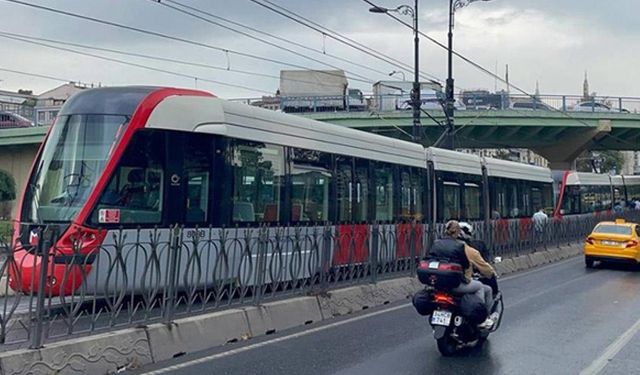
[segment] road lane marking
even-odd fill
[[[170,372],[205,363],[218,359],[277,343],[308,335],[368,318],[395,311],[411,306],[411,302],[386,309],[377,311],[332,323],[289,335],[253,344],[223,352],[203,357],[155,370],[143,373],[143,375],[156,375],[165,374]],[[576,259],[570,258],[565,260],[524,272],[519,272],[500,279],[503,282],[522,277],[555,267]]]
[[[599,374],[616,355],[624,348],[640,329],[640,318],[626,331],[611,344],[607,348],[602,355],[592,362],[590,366],[584,369],[580,373],[580,375],[594,375]]]
[[[358,316],[307,330],[293,334],[254,344],[246,346],[220,353],[204,357],[167,367],[157,370],[144,373],[144,375],[158,375],[204,363],[221,358],[247,351],[268,345],[308,335],[314,333],[329,329],[390,312],[396,311],[413,305],[406,303],[401,305],[363,315]]]

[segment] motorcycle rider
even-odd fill
[[[445,236],[441,239],[435,241],[429,253],[430,257],[445,259],[451,262],[460,264],[464,270],[464,275],[463,282],[452,291],[456,293],[472,293],[479,297],[484,303],[488,313],[491,313],[494,303],[493,292],[491,287],[473,279],[473,268],[477,269],[485,278],[493,278],[496,274],[492,267],[483,258],[479,251],[470,246],[460,239],[461,228],[459,222],[454,219],[446,223],[445,230]],[[479,328],[488,328],[493,327],[495,316],[489,316],[483,323],[479,324]]]
[[[474,239],[474,229],[472,225],[468,223],[464,222],[460,222],[460,239],[464,241],[466,244],[475,249],[479,252],[484,260],[488,263],[490,259],[490,255],[487,247],[484,241],[478,239]],[[495,275],[492,278],[482,277],[478,280],[492,288],[493,295],[495,298],[499,291],[497,282],[497,278]]]

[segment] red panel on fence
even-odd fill
[[[532,219],[530,218],[520,218],[519,228],[520,230],[519,235],[520,240],[523,240],[528,239],[531,232],[532,226]]]
[[[494,237],[496,245],[503,245],[508,243],[509,237],[509,224],[508,219],[498,219],[495,223],[495,230]]]
[[[368,225],[364,224],[358,225],[341,225],[337,226],[337,239],[336,244],[337,248],[334,248],[333,265],[346,265],[350,263],[363,263],[368,261],[368,248],[367,244],[368,240]]]
[[[422,251],[422,241],[423,229],[424,225],[420,223],[414,225],[412,224],[398,224],[396,228],[397,243],[396,248],[396,257],[399,258],[410,257],[411,253],[411,249],[408,245],[410,244],[411,238],[411,230],[414,226],[414,243],[416,254],[414,255],[421,255]]]

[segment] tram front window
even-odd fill
[[[25,198],[24,220],[31,222],[66,222],[72,220],[85,202],[103,171],[107,161],[126,125],[129,120],[127,116],[113,115],[65,115],[59,117],[55,123],[38,162],[30,179]]]

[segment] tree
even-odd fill
[[[577,159],[576,168],[578,172],[591,172],[607,174],[613,171],[618,174],[622,169],[624,161],[622,154],[618,151],[606,150],[608,151],[599,151],[585,152],[582,156]]]
[[[9,217],[11,213],[11,206],[10,202],[16,198],[16,190],[15,181],[13,177],[7,171],[0,170],[0,219],[4,218],[5,219]]]

